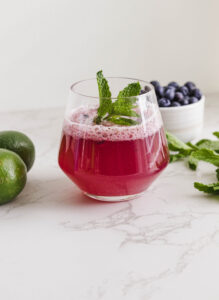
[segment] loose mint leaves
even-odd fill
[[[214,141],[206,139],[204,139],[200,140],[200,141],[196,143],[196,146],[201,149],[204,148],[210,149],[214,151],[219,153],[219,141]]]
[[[175,154],[170,154],[170,162],[175,162],[184,158],[188,156],[188,154],[186,153],[179,153]]]
[[[208,184],[208,185],[197,182],[195,182],[194,185],[194,187],[200,191],[210,194],[219,195],[219,182],[217,183],[212,184]]]
[[[214,132],[213,135],[215,135],[219,140],[219,132]]]
[[[207,139],[203,139],[198,142],[194,145],[190,142],[186,144],[184,143],[176,137],[168,132],[166,132],[166,135],[168,143],[169,150],[177,153],[171,153],[170,156],[170,162],[173,162],[188,157],[188,164],[189,166],[192,170],[196,170],[198,165],[198,161],[201,160],[207,161],[207,162],[215,164],[213,161],[217,160],[217,152],[219,155],[219,141],[215,141]],[[218,133],[216,132],[215,131],[214,135]],[[204,150],[208,149],[208,151]]]
[[[140,93],[141,87],[139,82],[133,83],[130,84],[121,91],[120,91],[116,101],[112,102],[110,89],[107,81],[104,77],[102,71],[98,71],[97,74],[97,79],[99,94],[100,103],[99,107],[97,111],[97,115],[94,119],[94,123],[99,124],[104,120],[110,121],[115,124],[129,126],[138,124],[138,122],[132,119],[126,117],[133,117],[137,118],[139,116],[134,109],[137,107],[135,105],[137,100],[136,97]]]
[[[196,170],[197,169],[199,160],[197,158],[193,157],[192,153],[189,157],[188,162],[189,168],[193,170]]]
[[[219,195],[219,142],[207,139],[203,139],[198,142],[194,145],[190,142],[186,144],[181,141],[173,135],[166,131],[167,142],[168,141],[169,150],[171,151],[170,156],[170,162],[177,161],[188,157],[188,164],[191,170],[197,170],[198,162],[203,161],[213,164],[217,167],[216,174],[218,182],[211,184],[205,184],[197,182],[194,183],[194,187],[200,191],[211,194]],[[214,135],[219,138],[219,132],[213,132]]]
[[[217,169],[216,170],[216,175],[219,182],[219,168]]]
[[[201,160],[212,164],[216,166],[217,167],[219,167],[219,154],[217,154],[213,151],[209,149],[200,149],[196,151],[194,151],[191,155],[192,157],[198,160]]]
[[[172,134],[166,131],[166,135],[168,143],[169,150],[174,151],[180,151],[182,153],[187,153],[189,156],[190,152],[191,154],[192,148],[180,140]]]

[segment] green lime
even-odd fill
[[[30,170],[34,162],[35,158],[35,148],[33,142],[24,134],[20,132],[14,131],[1,131],[0,134],[0,148],[10,150],[18,154],[22,159],[26,165],[28,171]]]
[[[0,149],[0,204],[4,204],[14,199],[23,189],[26,183],[26,167],[22,159],[15,153],[11,151],[4,149]]]

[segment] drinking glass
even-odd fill
[[[153,86],[144,81],[130,78],[112,77],[107,78],[112,94],[112,102],[116,101],[118,93],[122,90],[129,84],[135,82],[139,82],[142,88],[141,94],[135,97],[125,98],[135,104],[135,110],[138,116],[132,118],[138,124],[130,125],[118,125],[105,121],[98,125],[93,122],[96,115],[99,104],[98,88],[96,79],[83,80],[75,83],[71,86],[64,121],[58,160],[60,167],[69,178],[80,188],[83,193],[92,198],[104,201],[120,201],[133,199],[142,194],[158,176],[167,165],[169,160],[168,148],[162,121],[155,93]]]

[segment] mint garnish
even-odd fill
[[[107,81],[104,77],[102,71],[98,71],[97,74],[97,79],[99,94],[100,103],[97,112],[97,116],[93,119],[94,123],[99,124],[104,120],[109,121],[115,124],[129,126],[138,124],[138,122],[129,117],[135,117],[135,118],[139,117],[135,110],[136,106],[135,105],[137,100],[136,97],[140,93],[141,87],[139,82],[133,83],[130,84],[121,91],[119,93],[116,101],[112,102],[110,89]]]
[[[119,100],[123,99],[127,97],[135,96],[139,95],[140,91],[141,91],[141,87],[139,82],[135,82],[137,83],[132,83],[130,84],[121,91],[120,91],[118,96],[117,99]]]
[[[132,119],[121,117],[114,115],[115,116],[110,116],[106,119],[109,121],[116,124],[121,125],[128,125],[126,126],[134,125],[138,124],[138,122]]]
[[[100,104],[98,110],[97,109],[98,114],[94,121],[97,124],[101,123],[102,119],[107,113],[110,114],[111,114],[112,109],[112,105],[111,94],[107,80],[104,77],[102,73],[102,71],[98,71],[96,75],[99,93],[99,100]]]
[[[120,91],[116,101],[113,104],[113,113],[117,115],[120,115],[134,117],[139,117],[139,115],[133,110],[135,107],[134,103],[135,104],[137,100],[134,96],[135,96],[139,95],[141,88],[141,87],[138,81],[137,83],[132,83],[130,84],[121,91]],[[129,98],[132,97],[134,98]]]

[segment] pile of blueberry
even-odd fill
[[[174,107],[186,105],[195,103],[197,102],[201,99],[202,95],[201,91],[199,90],[193,82],[187,82],[182,86],[181,86],[176,82],[171,82],[166,86],[161,86],[159,82],[157,81],[151,81],[150,83],[154,86],[159,106],[162,107],[170,107],[170,106]]]

